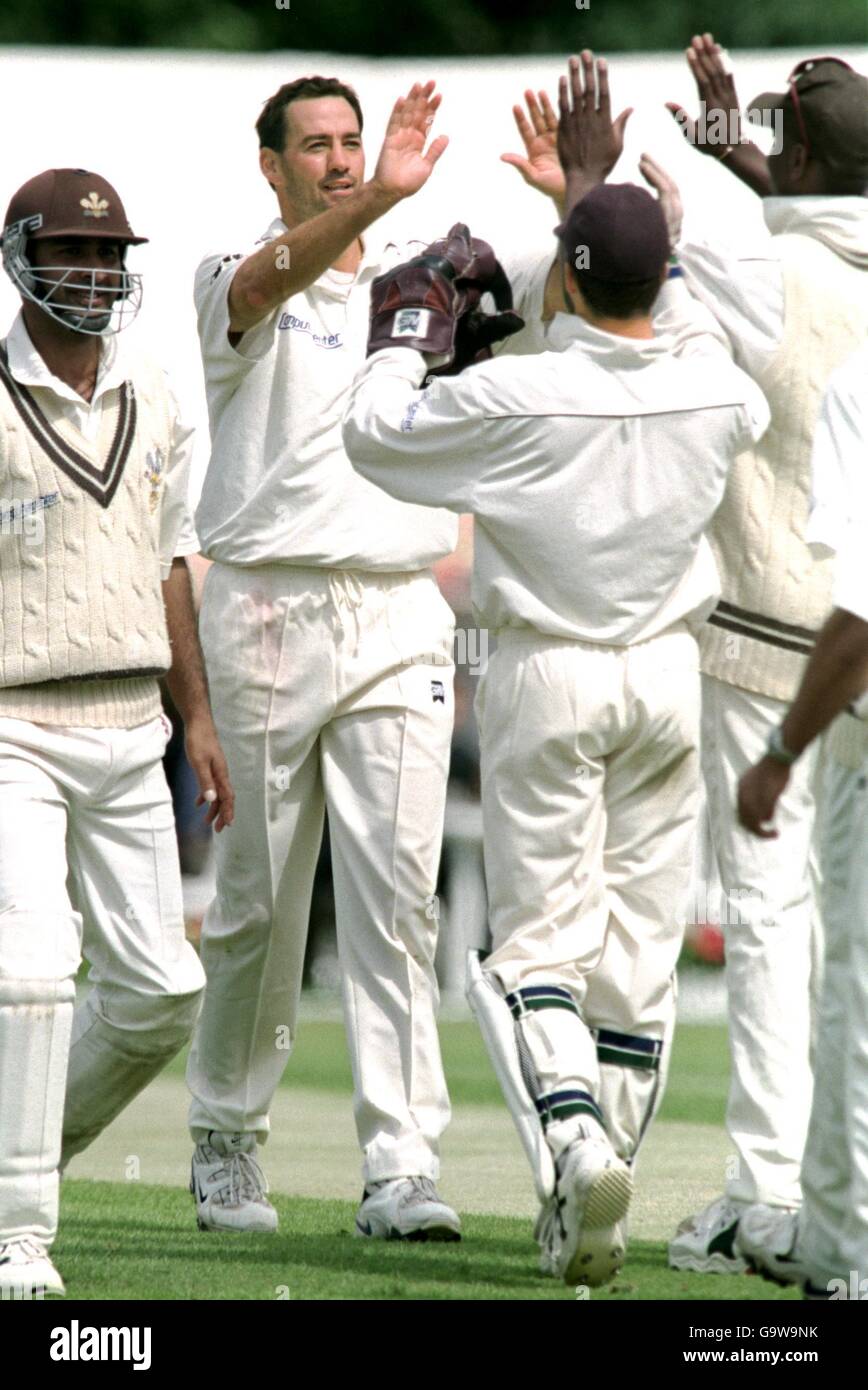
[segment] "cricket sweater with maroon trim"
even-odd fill
[[[61,399],[49,387],[23,386],[11,375],[5,343],[0,348],[0,716],[73,726],[133,727],[159,715],[161,707],[157,677],[168,671],[171,660],[162,593],[159,547],[162,470],[171,448],[169,405],[163,372],[137,363],[135,385],[128,380],[107,392],[96,437],[91,442],[68,422]]]
[[[832,370],[865,341],[868,330],[868,261],[859,264],[806,233],[774,237],[783,272],[785,320],[780,348],[754,376],[771,406],[771,424],[761,440],[738,457],[730,473],[724,497],[711,525],[710,538],[721,578],[722,598],[699,634],[703,672],[738,687],[784,701],[792,700],[819,630],[831,609],[831,562],[814,557],[805,539],[811,499],[811,446],[824,389]]]

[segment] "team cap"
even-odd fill
[[[639,283],[659,277],[669,258],[670,250],[668,228],[658,200],[637,184],[600,184],[578,202],[555,231],[561,242],[567,259],[595,279],[608,282]]]
[[[843,170],[868,168],[868,77],[857,72],[841,59],[830,57],[820,57],[801,61],[790,75],[786,92],[762,92],[750,105],[749,110],[774,111],[788,105],[795,115],[803,142],[814,157],[833,168]]]

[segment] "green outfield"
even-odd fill
[[[440,1031],[455,1116],[444,1141],[441,1191],[462,1213],[466,1239],[458,1246],[425,1246],[365,1242],[352,1237],[353,1220],[360,1190],[342,1026],[335,1019],[307,1016],[274,1108],[273,1131],[263,1156],[282,1223],[276,1236],[242,1237],[198,1233],[186,1184],[190,1147],[185,1131],[186,1096],[181,1060],[161,1078],[72,1167],[62,1186],[61,1232],[55,1252],[71,1298],[192,1300],[429,1299],[464,1300],[575,1299],[576,1292],[538,1274],[531,1228],[535,1202],[526,1163],[474,1027],[468,1020],[444,1022]],[[729,1146],[722,1125],[728,1066],[724,1029],[682,1026],[675,1046],[668,1093],[638,1169],[629,1258],[612,1287],[591,1292],[592,1300],[788,1299],[798,1297],[755,1278],[681,1275],[666,1268],[665,1241],[679,1219],[720,1191]]]

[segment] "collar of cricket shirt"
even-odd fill
[[[577,349],[585,355],[606,361],[612,367],[633,367],[655,357],[667,355],[671,350],[671,338],[661,334],[649,339],[629,338],[601,330],[577,315],[558,312],[547,326],[546,338],[547,346],[554,351]]]
[[[16,382],[23,386],[47,387],[60,397],[81,406],[83,401],[73,388],[52,373],[30,339],[22,314],[19,310],[6,338],[9,370]],[[94,404],[102,394],[123,384],[125,377],[123,357],[115,336],[110,334],[102,336],[100,360],[94,391],[90,404]]]
[[[814,196],[779,197],[763,198],[763,213],[767,227],[773,235],[796,234],[808,236],[821,241],[853,263],[868,266],[868,198],[860,196],[839,196],[818,195]]]

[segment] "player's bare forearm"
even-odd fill
[[[565,193],[563,203],[564,212],[570,210],[602,181],[597,173],[590,174],[584,170],[574,168],[567,170],[565,182]]]
[[[173,701],[185,725],[190,721],[203,716],[211,717],[209,696],[204,661],[199,641],[191,581],[186,558],[174,558],[169,578],[163,582],[163,599],[172,654],[172,664],[166,680]]]
[[[211,712],[204,661],[198,637],[191,582],[186,559],[175,558],[169,579],[163,582],[163,596],[168,631],[172,650],[172,665],[166,678],[170,693],[184,724],[186,755],[198,782],[200,794],[195,805],[209,804],[206,820],[218,833],[234,820],[234,794]]]
[[[230,331],[242,333],[253,327],[288,298],[314,283],[370,225],[400,201],[400,195],[372,180],[338,205],[328,209],[270,242],[241,263],[233,278],[229,291]]]
[[[753,141],[745,140],[732,148],[731,154],[723,161],[726,168],[760,197],[771,196],[772,188],[766,157]]]
[[[782,736],[785,747],[799,755],[831,722],[848,704],[868,689],[868,623],[843,609],[836,609],[822,629],[807,667],[798,693],[783,723]]]
[[[845,610],[836,609],[820,633],[796,697],[781,727],[781,738],[784,746],[791,754],[800,755],[846,706],[868,688],[868,623]],[[789,782],[791,768],[769,752],[742,775],[738,790],[738,814],[741,825],[762,839],[776,839],[780,832],[772,825],[777,805]]]

